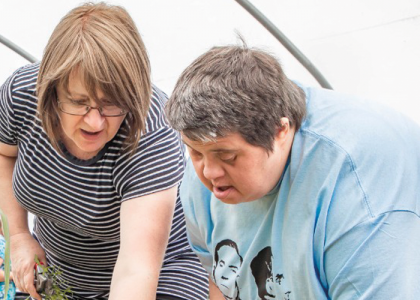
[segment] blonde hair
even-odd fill
[[[134,152],[142,132],[145,130],[147,114],[149,109],[152,89],[150,75],[150,65],[146,49],[138,31],[132,19],[124,8],[103,3],[86,3],[70,11],[58,24],[52,34],[45,49],[39,72],[37,84],[38,110],[42,125],[48,136],[53,147],[59,151],[60,130],[56,88],[62,86],[67,89],[69,78],[73,72],[79,72],[90,95],[99,106],[101,103],[97,96],[97,88],[101,91],[118,106],[129,112],[126,117],[127,127],[127,136],[125,141],[128,150]]]

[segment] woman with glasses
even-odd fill
[[[57,278],[61,289],[71,288],[73,299],[206,299],[208,282],[203,268],[189,247],[186,239],[184,218],[177,191],[184,169],[184,157],[179,135],[167,124],[163,111],[166,95],[150,83],[150,68],[146,50],[133,21],[123,8],[100,3],[82,5],[69,12],[56,27],[47,45],[42,62],[18,69],[0,88],[0,208],[6,212],[10,223],[12,264],[15,284],[19,290],[37,299],[42,299],[34,284],[34,262],[35,256],[46,265],[59,267],[63,274]],[[27,220],[27,211],[36,216],[32,235]]]

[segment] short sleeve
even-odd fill
[[[164,115],[164,105],[166,101],[166,95],[155,87],[147,120],[146,132],[141,138],[136,152],[132,157],[128,152],[118,160],[114,173],[114,183],[123,201],[151,194],[168,189],[179,184],[182,178],[184,170],[184,153],[182,144],[179,133],[169,126]]]
[[[16,73],[7,79],[5,83],[0,87],[0,142],[10,145],[17,145],[16,134],[16,123],[14,118],[14,114],[12,100],[12,86]]]
[[[10,145],[17,145],[19,138],[18,136],[23,123],[32,122],[36,113],[37,105],[37,99],[35,95],[36,82],[39,69],[39,63],[23,66],[6,80],[6,81],[0,88],[0,142]]]
[[[123,201],[143,196],[165,190],[177,185],[181,181],[184,169],[183,153],[181,149],[181,143],[178,135],[172,128],[166,127],[148,134],[142,137],[139,148],[136,154],[126,160],[120,161],[115,171],[115,182],[117,189]]]

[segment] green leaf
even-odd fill
[[[52,295],[48,295],[44,293],[40,293],[44,300],[64,300],[68,299],[67,295],[72,294],[71,287],[68,287],[64,290],[60,288],[60,283],[66,283],[63,281],[59,279],[60,275],[61,277],[62,272],[59,267],[53,266],[46,266],[41,264],[36,254],[34,260],[37,265],[39,265],[42,270],[42,272],[50,278],[52,279],[52,285],[53,293]]]

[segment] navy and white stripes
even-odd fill
[[[119,250],[119,214],[121,202],[170,188],[179,184],[184,170],[184,161],[181,143],[178,134],[168,126],[163,113],[164,94],[154,87],[145,133],[140,140],[136,153],[132,156],[123,152],[124,126],[96,157],[87,161],[80,160],[64,150],[65,158],[51,146],[36,114],[37,102],[35,90],[39,65],[35,64],[19,69],[0,89],[0,142],[12,145],[18,145],[19,150],[14,172],[13,188],[17,199],[22,206],[36,216],[34,234],[46,252],[49,264],[58,265],[63,271],[63,279],[67,281],[75,293],[74,299],[107,299],[113,270]],[[182,208],[178,198],[170,237],[159,281],[158,293],[172,295],[185,299],[207,299],[207,275],[188,245]]]

